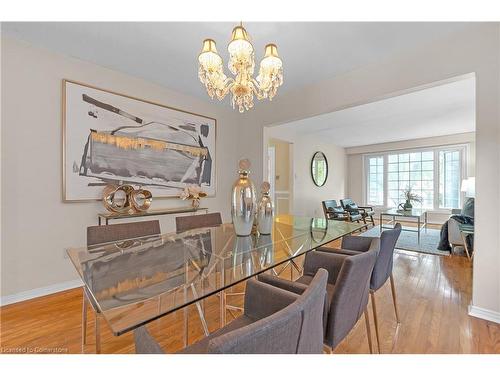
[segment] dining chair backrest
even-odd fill
[[[161,234],[159,220],[154,220],[152,221],[144,221],[109,225],[95,226],[87,227],[87,246],[98,245],[98,244],[148,236],[157,235]]]
[[[257,354],[274,354],[285,353],[308,354],[321,354],[323,349],[323,326],[322,322],[328,275],[326,270],[320,269],[304,292],[292,303],[275,313],[248,325],[217,337],[211,340],[208,346],[208,352],[229,354],[234,353]],[[245,310],[249,303],[258,303],[256,295],[245,294]],[[267,286],[276,290],[276,293],[292,293],[273,286]],[[260,283],[260,281],[251,279],[247,283]],[[262,306],[266,310],[269,306]]]
[[[206,214],[186,216],[180,216],[176,217],[176,231],[181,232],[193,229],[205,227],[211,227],[223,224],[220,212]]]
[[[385,283],[392,273],[393,265],[393,255],[396,244],[401,232],[402,228],[400,223],[396,223],[394,229],[384,230],[381,234],[377,259],[373,270],[370,285],[370,289],[377,290]]]
[[[366,252],[351,256],[345,258],[334,286],[326,330],[325,341],[330,347],[336,347],[352,329],[365,310],[368,302],[369,288],[370,277],[377,257],[377,250],[370,250]]]

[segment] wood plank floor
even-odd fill
[[[392,303],[389,282],[377,292],[376,297],[380,327],[382,353],[500,353],[500,325],[468,316],[467,310],[471,297],[472,271],[471,263],[464,256],[438,256],[397,250],[394,259],[394,273],[401,320],[401,324],[397,327]],[[81,288],[67,291],[7,306],[0,308],[0,352],[7,353],[23,352],[66,353],[93,353],[95,349],[94,342],[94,324],[92,311],[88,312],[89,324],[87,346],[81,347],[81,319],[82,297]],[[148,328],[167,352],[175,352],[184,346],[184,313],[180,311],[149,324]],[[102,353],[134,353],[132,332],[119,337],[114,337],[103,320],[102,325]],[[334,353],[369,353],[364,322],[362,318],[346,339],[335,349]],[[219,299],[215,296],[205,300],[206,315],[210,331],[219,329]],[[202,328],[196,311],[194,307],[189,309],[188,330],[190,344],[203,336]],[[375,344],[371,306],[369,306],[373,340]],[[233,297],[231,301],[235,304],[241,304],[241,298]],[[229,313],[226,319],[232,319]]]

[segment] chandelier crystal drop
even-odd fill
[[[233,108],[237,107],[240,113],[253,107],[254,94],[260,100],[268,98],[270,101],[275,96],[279,87],[283,82],[283,72],[282,61],[279,57],[276,44],[266,44],[264,58],[261,60],[257,77],[253,78],[255,68],[254,49],[247,32],[241,24],[233,29],[231,40],[227,47],[229,54],[228,68],[235,78],[227,77],[224,72],[223,61],[217,51],[215,41],[211,39],[204,40],[202,50],[198,58],[199,66],[199,79],[205,86],[209,97],[221,100],[230,92],[231,96],[231,101]]]

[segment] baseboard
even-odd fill
[[[469,305],[468,314],[471,316],[482,319],[494,322],[500,324],[500,312],[498,312],[486,309],[471,305]]]
[[[79,287],[83,285],[82,281],[79,279],[51,285],[22,292],[15,294],[0,297],[0,306],[4,306],[15,303],[35,298],[40,297],[74,288]]]

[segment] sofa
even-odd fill
[[[448,219],[448,240],[453,250],[457,246],[463,247],[463,240],[459,228],[459,221],[452,219]],[[470,217],[474,218],[474,198],[466,198],[462,209],[452,209],[451,215],[461,215]]]

